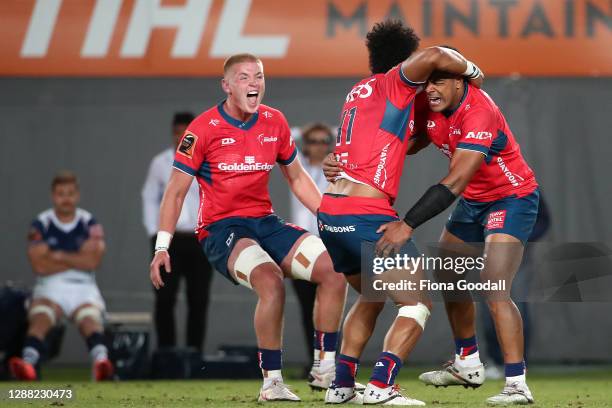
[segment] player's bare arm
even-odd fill
[[[52,258],[52,252],[47,244],[43,243],[34,243],[29,246],[27,252],[28,258],[35,273],[42,276],[50,275],[67,270],[71,267],[65,262]]]
[[[408,212],[403,220],[395,221],[381,226],[377,232],[385,232],[377,243],[376,248],[377,253],[383,256],[388,256],[396,252],[410,239],[415,228],[448,208],[465,189],[476,172],[481,166],[485,157],[482,153],[476,151],[457,149],[450,163],[448,175],[441,180],[439,184],[432,186]]]
[[[62,251],[52,251],[49,256],[55,261],[61,262],[69,266],[68,267],[86,271],[98,268],[101,263],[106,248],[104,240],[98,237],[92,237],[85,241],[79,251],[74,253]]]
[[[287,181],[290,189],[300,202],[314,214],[316,213],[321,201],[321,193],[312,179],[302,166],[300,161],[296,158],[292,163],[286,166],[281,165],[280,169]]]
[[[193,177],[174,168],[164,193],[160,207],[160,214],[158,240],[154,257],[150,265],[150,278],[155,288],[158,289],[164,285],[160,273],[160,267],[163,265],[167,273],[171,273],[170,257],[168,253],[171,237],[175,230],[176,226],[183,204],[184,199],[192,182]],[[163,234],[165,237],[159,237]],[[167,242],[160,242],[165,240]]]
[[[429,47],[414,54],[401,64],[401,68],[403,75],[410,80],[414,82],[425,82],[434,71],[442,71],[465,76],[472,81],[473,85],[480,87],[484,78],[482,73],[478,67],[466,59],[459,53],[453,50],[442,47]]]

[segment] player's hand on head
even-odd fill
[[[161,268],[163,267],[167,273],[171,273],[171,268],[170,257],[167,251],[157,251],[150,265],[150,278],[153,285],[157,290],[164,286],[163,281],[161,277]]]
[[[474,86],[480,89],[480,87],[481,89],[484,82],[484,73],[481,71],[479,76],[475,78],[471,79],[469,79],[469,83]]]
[[[324,174],[328,182],[333,182],[337,179],[335,178],[340,175],[341,169],[342,164],[336,160],[334,153],[329,153],[324,160],[322,164]]]
[[[378,228],[377,233],[383,233],[383,236],[377,241],[375,251],[377,256],[384,257],[394,256],[411,237],[412,233],[412,229],[407,224],[401,220],[398,220],[384,224]]]

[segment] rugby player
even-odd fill
[[[372,75],[358,82],[347,95],[343,110],[334,153],[343,163],[342,171],[324,195],[318,214],[320,235],[329,251],[336,271],[344,274],[348,282],[360,295],[345,320],[341,350],[336,367],[336,378],[326,394],[326,403],[362,402],[366,404],[403,405],[424,405],[424,403],[401,394],[394,380],[400,368],[420,336],[430,313],[431,305],[428,299],[420,298],[410,301],[393,299],[398,309],[398,315],[386,336],[384,346],[362,397],[354,391],[355,378],[361,354],[374,329],[376,320],[384,306],[384,302],[367,301],[361,293],[361,242],[377,242],[381,235],[377,231],[382,224],[399,219],[392,205],[396,197],[400,178],[414,123],[414,98],[433,70],[445,70],[481,81],[479,69],[454,51],[438,47],[428,48],[411,55],[418,47],[419,39],[412,29],[404,26],[399,22],[389,21],[376,24],[366,37]],[[401,249],[412,255],[418,254],[414,244],[410,242]]]
[[[112,379],[113,367],[108,357],[108,352],[104,339],[102,320],[105,304],[95,281],[94,270],[100,265],[105,249],[104,235],[102,227],[89,212],[77,207],[80,197],[78,181],[72,172],[61,172],[54,177],[51,188],[53,207],[39,214],[32,223],[28,237],[29,242],[27,255],[37,278],[28,312],[29,324],[21,357],[14,357],[9,360],[9,369],[17,380],[30,381],[38,379],[37,368],[46,356],[45,335],[64,318],[68,318],[75,323],[87,344],[92,361],[92,378],[97,381]]]
[[[215,269],[232,282],[254,290],[258,297],[254,320],[260,366],[264,378],[258,401],[284,400],[299,401],[298,397],[284,384],[281,372],[282,325],[285,296],[283,277],[307,280],[318,284],[314,309],[315,345],[315,361],[311,372],[310,386],[327,389],[335,374],[335,355],[338,331],[346,296],[347,284],[339,274],[334,273],[331,260],[321,240],[298,227],[284,222],[274,214],[268,191],[269,173],[277,162],[291,190],[308,209],[315,213],[321,202],[321,193],[296,157],[297,152],[286,119],[280,111],[261,104],[266,89],[262,61],[251,54],[238,54],[225,60],[222,87],[228,98],[201,114],[189,125],[176,151],[172,174],[162,199],[155,254],[150,266],[150,278],[156,289],[164,285],[160,267],[171,273],[168,249],[185,196],[194,175],[199,183],[201,199],[197,232],[203,251]]]
[[[424,130],[426,138],[415,136],[409,154],[413,154],[431,143],[438,147],[450,160],[449,172],[439,183],[431,187],[407,213],[403,220],[385,224],[379,229],[385,233],[376,246],[384,254],[394,252],[410,239],[414,229],[450,206],[457,196],[461,196],[442,233],[440,243],[453,251],[469,251],[466,244],[484,242],[485,265],[480,275],[482,281],[506,279],[506,292],[487,298],[487,303],[496,327],[497,336],[504,356],[506,383],[501,393],[486,400],[491,405],[527,404],[535,401],[526,383],[522,321],[520,313],[510,297],[511,283],[520,264],[525,244],[533,228],[538,213],[539,191],[533,171],[529,168],[503,115],[487,93],[469,84],[459,75],[437,70],[429,79],[425,89],[425,109],[417,109],[425,118],[417,120],[416,127]],[[484,368],[480,360],[475,332],[475,307],[473,302],[469,299],[446,299],[445,305],[455,341],[455,357],[440,370],[424,373],[419,377],[425,384],[439,386],[459,385],[476,388],[485,381]],[[332,172],[331,163],[327,158],[325,166],[327,176],[333,177],[341,167]]]

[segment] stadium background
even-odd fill
[[[81,178],[82,206],[94,213],[106,229],[107,253],[96,277],[110,311],[151,311],[153,298],[148,277],[149,247],[142,223],[140,192],[150,159],[169,144],[172,112],[188,109],[199,113],[222,99],[218,74],[224,57],[205,55],[222,23],[225,8],[247,10],[248,19],[243,28],[247,34],[275,34],[288,30],[288,20],[299,26],[284,55],[262,56],[268,70],[265,103],[283,111],[293,127],[320,120],[335,126],[344,96],[356,80],[368,73],[361,29],[388,15],[408,19],[424,37],[424,44],[451,43],[480,65],[488,76],[485,89],[502,109],[540,183],[551,209],[552,227],[546,239],[555,242],[612,241],[611,184],[609,180],[612,83],[612,3],[605,1],[521,1],[507,10],[506,38],[501,19],[489,20],[500,11],[488,1],[312,1],[308,8],[279,1],[179,1],[149,2],[150,9],[212,3],[197,53],[189,57],[171,58],[176,29],[153,29],[144,56],[122,60],[120,48],[134,8],[144,1],[111,1],[119,6],[117,25],[105,55],[79,58],[79,50],[95,1],[52,0],[60,10],[45,53],[25,56],[24,39],[38,1],[4,1],[0,7],[0,37],[8,40],[0,52],[0,163],[3,197],[0,215],[0,245],[3,262],[0,281],[15,280],[30,286],[35,280],[25,257],[25,235],[33,216],[49,206],[49,182],[56,170],[73,169]],[[609,345],[612,329],[609,303],[550,303],[533,305],[532,362],[612,362]],[[210,354],[221,344],[255,344],[252,326],[253,294],[215,275],[206,348]],[[446,173],[447,160],[430,148],[408,161],[396,207],[402,213],[431,184]],[[444,361],[452,347],[442,304],[437,304],[427,330],[410,360],[430,363]],[[289,289],[285,322],[285,361],[305,363],[297,302]],[[57,362],[86,362],[86,348],[71,327]],[[277,214],[288,218],[288,190],[278,171],[274,170],[270,187]],[[445,219],[441,215],[418,230],[416,237],[420,242],[435,242]],[[363,360],[373,360],[383,339],[381,330],[372,339]],[[429,6],[432,14],[428,36],[424,16]],[[383,319],[389,323],[395,313],[388,307]],[[181,300],[178,310],[181,322],[185,306]],[[311,44],[303,39],[312,29]],[[316,43],[325,36],[331,43]]]

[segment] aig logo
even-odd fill
[[[467,134],[466,139],[472,139],[483,140],[492,139],[492,134],[489,132],[477,132],[471,131]]]

